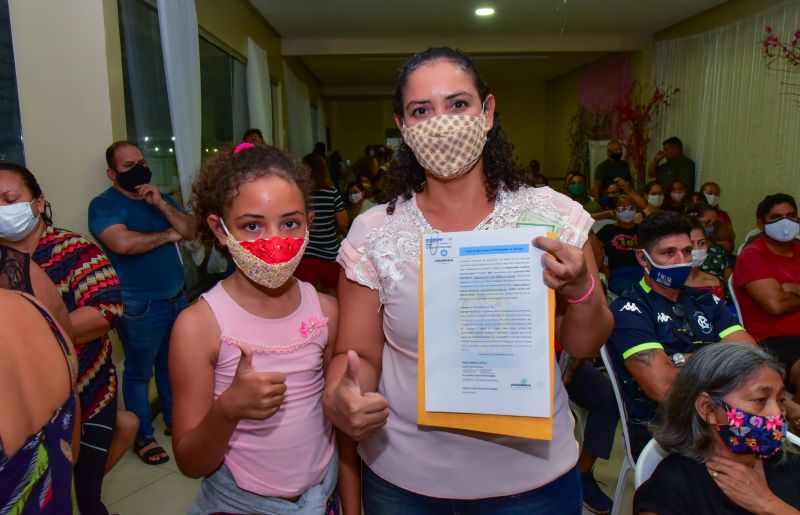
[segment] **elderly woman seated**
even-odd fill
[[[783,404],[784,390],[783,381],[784,367],[764,351],[748,345],[729,343],[720,343],[698,350],[680,372],[668,397],[660,407],[662,424],[655,429],[655,440],[671,454],[660,463],[649,480],[642,484],[635,494],[633,514],[677,514],[800,513],[800,456],[791,452],[785,440],[787,425]]]

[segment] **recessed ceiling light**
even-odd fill
[[[496,11],[492,8],[486,7],[484,8],[479,8],[475,10],[475,14],[479,16],[489,16],[493,15]]]

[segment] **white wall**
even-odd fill
[[[46,198],[52,203],[56,225],[87,234],[87,204],[98,193],[110,185],[105,173],[104,150],[113,141],[111,102],[109,88],[109,64],[106,48],[106,26],[104,18],[104,3],[96,0],[71,0],[66,2],[46,0],[11,0],[9,4],[25,151],[26,163],[40,182]]]

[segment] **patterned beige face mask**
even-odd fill
[[[441,179],[451,179],[462,175],[473,167],[480,157],[487,139],[486,117],[483,110],[479,116],[463,115],[443,115],[435,116],[409,127],[403,125],[401,132],[405,142],[412,150],[420,164],[426,171]]]
[[[309,237],[308,229],[300,246],[298,241],[292,242],[288,240],[300,240],[300,238],[271,238],[263,240],[253,240],[253,242],[261,242],[274,249],[277,253],[281,253],[280,245],[294,243],[292,247],[296,253],[289,260],[276,263],[269,263],[249,250],[243,247],[241,243],[232,236],[221,217],[220,220],[221,224],[227,235],[226,244],[236,266],[251,280],[270,289],[277,289],[289,280],[298,266],[303,256]]]

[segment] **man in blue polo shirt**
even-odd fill
[[[182,211],[173,198],[160,192],[157,186],[150,184],[151,173],[139,147],[130,141],[117,141],[106,150],[107,174],[113,185],[92,200],[89,207],[89,228],[106,252],[118,274],[121,284],[124,313],[116,328],[126,354],[122,388],[125,406],[138,416],[140,423],[134,450],[146,464],[160,464],[170,458],[155,440],[148,391],[154,368],[160,405],[167,427],[171,429],[172,399],[168,373],[168,346],[172,326],[178,314],[188,304],[183,293],[184,273],[176,244],[183,239],[193,239],[195,235],[195,219]]]
[[[607,344],[614,368],[621,383],[628,416],[628,425],[633,455],[637,457],[651,437],[647,425],[654,420],[658,404],[666,397],[680,368],[700,345],[728,341],[756,344],[754,340],[731,314],[722,301],[706,291],[695,292],[683,286],[691,270],[692,252],[689,221],[676,212],[662,211],[645,219],[638,229],[637,261],[644,271],[643,278],[629,290],[615,300],[610,307],[616,323]]]

